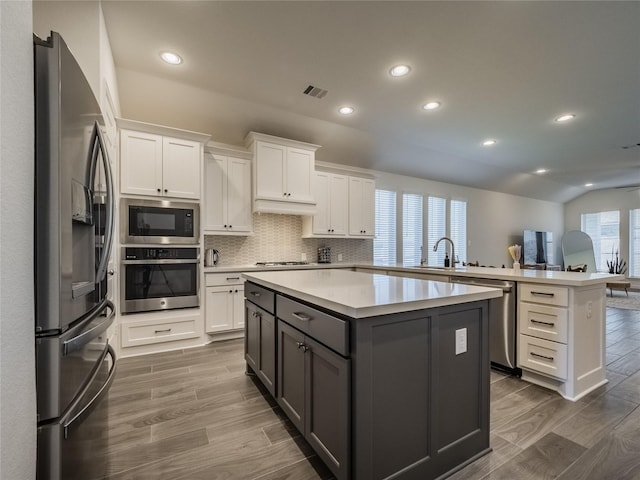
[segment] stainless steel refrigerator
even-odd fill
[[[38,418],[37,457],[37,479],[62,480],[104,478],[107,442],[106,395],[115,374],[116,356],[105,335],[114,318],[114,306],[107,298],[107,270],[114,230],[114,195],[110,167],[102,136],[103,120],[98,103],[81,69],[59,34],[53,32],[46,41],[34,36],[35,96],[35,285],[36,313],[35,326],[37,412]]]

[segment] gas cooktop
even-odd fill
[[[308,265],[309,263],[310,262],[302,261],[276,261],[274,262],[258,262],[257,261],[256,266],[277,266],[298,265]]]

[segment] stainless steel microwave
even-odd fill
[[[130,198],[121,198],[120,223],[120,230],[121,244],[152,244],[193,245],[199,243],[199,203],[179,202],[164,200],[146,200]]]

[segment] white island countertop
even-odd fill
[[[351,271],[344,269],[330,269],[308,270],[245,272],[243,276],[250,281],[317,306],[354,318],[362,318],[380,315],[425,309],[494,298],[502,297],[502,290],[498,289],[415,279]]]
[[[464,267],[446,268],[427,266],[408,266],[400,264],[386,265],[376,265],[367,262],[347,263],[341,263],[320,264],[312,263],[305,265],[268,267],[252,265],[235,265],[212,267],[204,267],[204,273],[250,273],[262,271],[288,271],[330,269],[346,269],[363,268],[377,270],[381,273],[396,272],[437,275],[442,275],[446,282],[448,278],[458,276],[463,277],[480,278],[544,284],[551,284],[578,287],[597,285],[604,285],[608,282],[612,282],[624,280],[624,275],[616,275],[605,273],[586,273],[544,270],[537,270],[487,267]]]

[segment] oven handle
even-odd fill
[[[107,393],[115,377],[117,359],[116,354],[112,346],[107,343],[107,347],[97,363],[89,381],[88,385],[94,381],[100,369],[99,367],[108,353],[112,358],[112,366],[105,382],[100,389],[94,396],[78,413],[68,420],[63,423],[64,438],[67,439],[69,430],[75,422],[82,422],[93,410],[100,402]],[[79,395],[70,407],[69,411],[73,411],[78,406],[84,395]]]
[[[158,260],[122,260],[122,265],[133,265],[164,264],[198,264],[200,259],[160,259]]]

